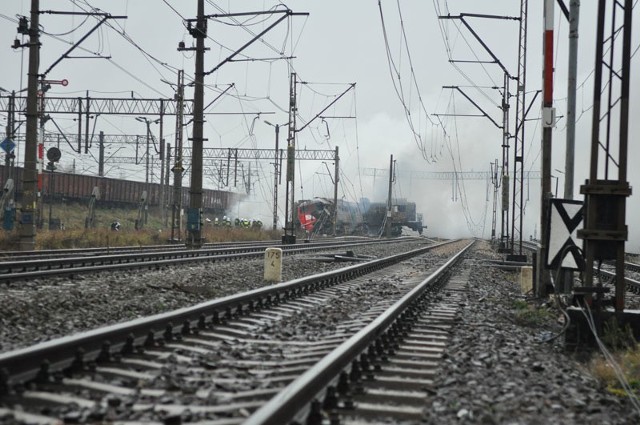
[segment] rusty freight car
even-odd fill
[[[89,200],[94,187],[99,187],[100,193],[100,204],[104,206],[137,206],[144,190],[148,191],[147,202],[150,206],[160,206],[161,192],[160,183],[151,183],[87,175],[57,172],[51,173],[45,172],[42,177],[42,192],[46,198],[51,194],[53,199],[59,202],[64,201],[73,201],[84,202]],[[216,214],[225,214],[228,208],[243,198],[242,194],[219,190],[203,189],[202,203],[204,211]],[[22,183],[23,169],[19,167],[12,167],[10,176],[15,182],[15,202],[20,203],[22,195]],[[186,206],[189,201],[189,187],[182,187],[182,204]],[[0,177],[3,185],[9,175],[5,166],[0,165]],[[173,186],[169,186],[165,191],[167,200],[170,200],[173,193]]]

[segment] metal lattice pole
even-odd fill
[[[526,109],[525,105],[526,95],[526,80],[527,32],[528,10],[528,0],[521,0],[519,30],[518,70],[517,81],[516,118],[516,123],[514,135],[513,195],[512,208],[512,252],[522,256],[522,241],[524,194],[523,188],[524,184],[524,160],[525,156],[524,149],[525,125]]]

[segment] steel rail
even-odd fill
[[[151,251],[174,251],[187,249],[185,244],[162,244],[160,245],[134,246],[100,247],[82,248],[56,249],[25,251],[6,251],[0,252],[0,261],[15,261],[28,260],[36,258],[57,258],[67,256],[90,256],[110,254]],[[270,240],[266,241],[257,241],[214,243],[203,244],[204,249],[220,248],[232,246],[240,246],[264,244],[279,244],[280,240]]]
[[[0,282],[4,282],[31,278],[110,270],[126,268],[151,267],[173,264],[199,261],[226,260],[241,258],[257,257],[263,254],[265,248],[269,246],[279,247],[285,252],[306,252],[374,244],[398,242],[398,239],[390,240],[382,239],[345,243],[326,242],[300,245],[269,245],[231,246],[224,248],[202,249],[198,250],[158,251],[127,254],[102,255],[87,257],[67,257],[51,259],[38,259],[19,262],[11,261],[0,262]]]
[[[302,278],[225,297],[169,312],[142,318],[44,342],[33,346],[0,354],[0,395],[14,385],[48,377],[50,373],[59,372],[69,368],[81,367],[86,363],[110,358],[114,355],[131,353],[140,348],[157,345],[159,339],[166,341],[177,339],[184,334],[190,334],[195,329],[203,329],[209,324],[216,324],[224,317],[229,317],[245,308],[258,309],[262,306],[278,302],[292,296],[323,288],[367,274],[419,255],[441,246],[455,242],[450,241],[439,244],[431,245],[403,253]]]
[[[0,251],[0,261],[14,261],[27,260],[37,258],[57,258],[67,256],[92,256],[104,254],[112,254],[133,252],[182,250],[186,249],[186,244],[160,244],[160,245],[97,247],[40,250],[24,251]],[[208,249],[232,247],[236,247],[265,244],[270,246],[282,244],[280,240],[256,240],[254,241],[220,242],[203,244],[203,249]],[[336,238],[321,238],[305,243],[307,244],[328,243],[327,240],[332,240],[337,244]],[[363,238],[356,239],[345,239],[344,243],[354,242]]]
[[[636,272],[640,272],[640,264],[639,264],[628,262],[625,261],[625,269]]]
[[[625,278],[626,289],[631,292],[636,293],[640,293],[640,282],[630,278],[626,277]],[[598,268],[594,266],[594,272],[603,276],[613,279],[616,275],[614,273],[604,270]],[[633,263],[625,261],[624,266],[625,270],[633,271],[637,272],[640,271],[640,265]],[[533,243],[523,243],[523,247],[535,251],[537,248],[537,244]]]
[[[635,280],[627,277],[625,277],[625,286],[628,291],[636,294],[640,293],[640,281]],[[594,273],[598,274],[605,277],[612,279],[611,282],[615,281],[615,273],[606,270],[598,269],[594,266]],[[626,269],[626,262],[625,267]]]
[[[411,304],[418,300],[423,293],[443,278],[451,268],[474,243],[473,241],[459,252],[372,322],[339,346],[315,365],[281,391],[266,404],[259,409],[245,421],[242,425],[280,425],[288,423],[294,419],[301,410],[301,406],[306,406],[324,389],[359,355],[380,338]]]

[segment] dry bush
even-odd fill
[[[64,230],[48,230],[49,205],[45,203],[42,212],[45,223],[43,229],[36,229],[36,249],[60,249],[94,247],[125,246],[139,246],[163,244],[168,243],[171,237],[171,229],[164,226],[164,222],[158,208],[149,208],[148,213],[148,222],[141,230],[135,230],[135,223],[138,213],[137,208],[96,208],[94,228],[85,229],[85,222],[88,212],[87,204],[77,203],[54,203],[51,207],[51,218],[60,220],[64,225]],[[210,223],[206,223],[202,231],[205,242],[217,242],[263,240],[280,240],[282,232],[278,231],[227,227],[215,227]],[[12,250],[19,250],[19,224],[15,223],[17,229],[9,232],[0,230],[0,249],[5,251]],[[121,222],[121,230],[117,232],[110,230],[110,224],[115,221]],[[188,235],[184,230],[182,234],[183,242]]]
[[[136,231],[122,231],[116,232],[109,229],[72,229],[74,230],[54,231],[50,231],[46,230],[38,232],[36,236],[36,249],[57,249],[118,246],[137,246],[152,245],[166,243],[162,238],[162,234],[152,229],[144,229]]]
[[[12,251],[19,250],[18,238],[18,234],[16,230],[11,231],[0,231],[0,249],[4,251]]]

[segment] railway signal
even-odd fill
[[[52,84],[57,85],[61,85],[65,88],[68,84],[69,83],[67,79],[63,79],[61,80],[41,80],[42,85],[43,84],[47,84],[51,85]]]
[[[0,143],[0,148],[5,151],[6,154],[11,154],[14,150],[16,146],[15,142],[13,142],[13,140],[8,137],[1,142]]]

